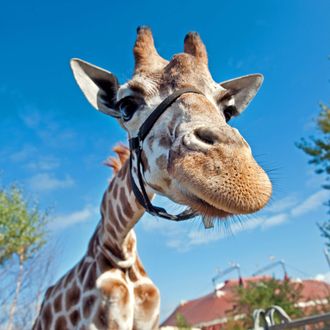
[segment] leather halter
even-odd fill
[[[159,118],[181,95],[188,93],[194,93],[204,95],[201,91],[193,87],[188,87],[177,90],[162,101],[149,116],[141,126],[136,137],[129,138],[130,158],[130,171],[132,188],[135,195],[140,204],[144,207],[146,211],[152,215],[157,216],[174,221],[180,221],[189,219],[195,217],[197,213],[188,208],[184,211],[176,215],[170,214],[163,208],[153,205],[150,200],[146,192],[145,184],[141,170],[143,166],[141,156],[143,149],[143,142],[154,125]],[[137,186],[133,176],[133,154],[135,154],[137,159],[137,175],[141,191]]]

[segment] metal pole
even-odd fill
[[[305,326],[309,324],[313,324],[321,322],[330,321],[330,313],[325,313],[325,314],[310,316],[312,317],[307,317],[292,321],[289,323],[285,323],[272,326],[268,327],[268,330],[277,330],[290,329],[298,327]]]

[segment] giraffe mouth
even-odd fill
[[[185,202],[192,210],[203,216],[214,218],[222,219],[233,215],[233,213],[231,213],[222,209],[216,207],[210,204],[204,200],[189,192],[185,192],[183,193],[186,199]]]

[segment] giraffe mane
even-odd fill
[[[114,157],[110,157],[106,160],[104,164],[112,168],[115,174],[117,174],[122,167],[129,158],[130,154],[128,147],[121,143],[117,143],[113,148],[113,150],[116,154],[117,155]]]

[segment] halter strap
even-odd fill
[[[176,215],[169,214],[165,209],[152,204],[147,194],[141,170],[143,169],[142,157],[141,157],[143,149],[143,142],[146,137],[158,119],[181,95],[188,93],[194,93],[204,95],[201,91],[193,87],[188,87],[177,90],[163,100],[149,116],[141,126],[137,135],[137,136],[129,139],[129,147],[131,152],[130,157],[130,173],[133,192],[139,202],[145,209],[148,213],[167,219],[175,221],[180,221],[189,219],[195,217],[197,213],[188,208],[184,211]],[[137,160],[137,176],[141,190],[137,186],[133,176],[133,152],[136,156]]]

